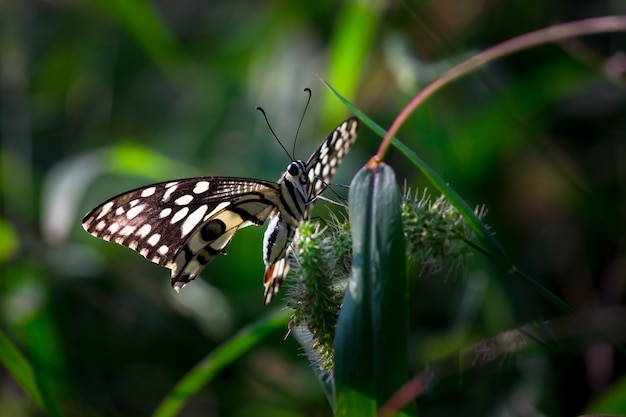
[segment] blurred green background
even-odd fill
[[[334,126],[350,114],[319,82],[319,75],[385,128],[419,90],[451,66],[496,43],[555,23],[626,12],[626,1],[547,1],[497,0],[376,2],[214,1],[0,1],[0,160],[0,328],[33,366],[36,376],[65,416],[147,416],[189,369],[243,326],[285,305],[280,298],[269,307],[262,306],[262,229],[249,228],[236,235],[227,255],[212,262],[195,282],[177,295],[169,286],[169,271],[150,263],[132,251],[88,236],[79,225],[84,213],[111,196],[153,182],[191,176],[212,175],[277,179],[289,161],[254,106],[263,106],[284,145],[290,150],[306,98],[303,89],[310,86],[314,93],[295,152],[303,160]],[[444,88],[415,113],[398,136],[446,179],[471,205],[487,205],[486,221],[519,268],[582,311],[624,304],[626,277],[626,56],[626,34],[618,33],[547,45],[498,61]],[[464,372],[440,384],[416,402],[421,415],[508,416],[576,416],[603,402],[616,412],[624,391],[626,358],[601,341],[586,341],[581,337],[556,352],[540,351]],[[411,275],[413,375],[434,359],[467,344],[532,321],[564,315],[532,290],[477,254],[459,280]],[[297,342],[285,337],[286,325],[223,371],[182,409],[182,416],[327,416],[333,413]],[[0,416],[43,416],[9,373],[0,367]],[[345,184],[376,150],[380,139],[363,127],[356,144],[333,181]],[[410,188],[429,186],[417,170],[392,148],[386,159]],[[323,217],[329,210],[319,203],[316,211]]]

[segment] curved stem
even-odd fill
[[[401,126],[413,111],[425,100],[448,83],[468,73],[489,62],[520,51],[546,43],[553,42],[577,36],[620,31],[626,31],[626,15],[594,18],[556,25],[525,34],[508,40],[489,48],[456,66],[452,68],[423,89],[401,112],[392,124],[381,144],[374,159],[378,162],[382,161],[387,150]]]

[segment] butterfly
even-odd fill
[[[248,178],[224,177],[200,177],[168,181],[143,187],[115,196],[87,213],[82,221],[83,228],[93,236],[125,246],[137,252],[152,262],[171,269],[171,285],[177,291],[196,278],[207,264],[219,254],[224,252],[238,230],[251,225],[260,226],[269,218],[269,225],[264,235],[263,258],[266,267],[264,277],[264,304],[269,303],[279,290],[289,270],[292,242],[300,222],[308,218],[313,202],[329,183],[339,164],[357,137],[358,118],[350,117],[334,129],[317,148],[306,162],[299,160],[292,161],[277,182]]]

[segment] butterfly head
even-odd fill
[[[290,163],[284,175],[287,180],[293,183],[298,183],[305,186],[308,182],[308,178],[306,170],[306,164],[301,160],[297,160]]]

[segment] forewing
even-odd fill
[[[278,187],[275,183],[251,179],[219,177],[185,179],[156,184],[134,190],[117,196],[100,205],[86,215],[83,220],[83,228],[93,236],[125,246],[136,251],[150,261],[172,269],[172,284],[177,290],[197,276],[205,265],[218,254],[223,252],[237,230],[248,225],[262,225],[278,204]]]
[[[306,164],[307,173],[309,180],[309,198],[313,199],[322,192],[329,183],[332,176],[345,155],[355,141],[357,136],[357,131],[359,120],[355,117],[351,117],[346,120],[330,133],[310,157]]]

